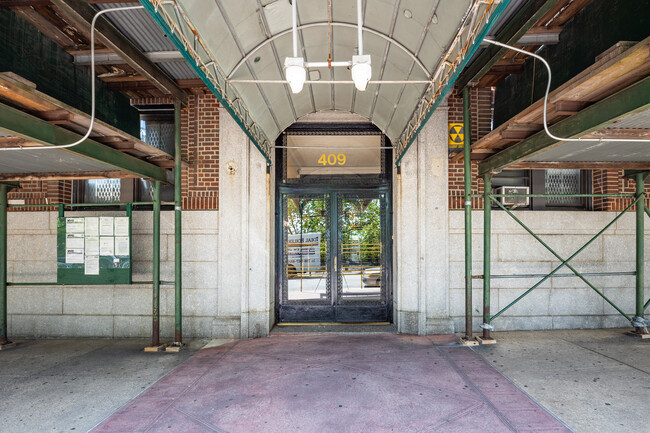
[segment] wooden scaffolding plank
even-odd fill
[[[644,40],[634,45],[614,56],[608,55],[603,56],[594,64],[560,86],[549,94],[547,110],[547,122],[551,125],[565,119],[571,114],[567,109],[570,103],[574,103],[574,107],[587,106],[610,96],[650,75],[650,63],[648,59],[650,52],[650,36]],[[538,125],[538,131],[543,130],[543,97],[472,145],[472,151],[483,148],[502,149],[512,144],[512,135],[504,131],[517,129],[521,125]],[[464,158],[460,152],[451,157],[451,161],[460,161]],[[616,45],[620,47],[626,44]]]

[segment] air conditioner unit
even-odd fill
[[[530,202],[530,197],[498,197],[499,202],[504,206],[509,207],[515,208],[520,207],[527,207]],[[522,195],[531,193],[529,187],[521,186],[504,186],[496,189],[496,194],[501,195]]]

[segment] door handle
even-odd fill
[[[334,259],[334,272],[337,272],[337,256],[335,256]]]

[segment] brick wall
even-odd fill
[[[624,177],[623,170],[592,170],[592,176],[593,194],[635,193],[636,188],[636,184],[633,178]],[[593,198],[593,209],[597,211],[620,211],[626,208],[631,202],[633,198],[619,197]],[[646,181],[645,190],[646,197],[650,197],[650,184]],[[646,206],[650,206],[650,198],[645,199]]]
[[[215,96],[211,94],[195,95],[189,97],[188,105],[181,113],[181,134],[182,158],[188,162],[188,167],[182,170],[182,185],[183,209],[192,210],[203,210],[218,209],[219,173],[219,105]]]
[[[471,120],[471,139],[472,143],[477,141],[491,131],[492,117],[491,110],[492,92],[491,88],[474,88],[469,91]],[[464,167],[463,162],[449,162],[449,209],[464,209]],[[463,123],[463,100],[461,92],[455,87],[448,100],[449,110],[449,123]],[[476,163],[472,163],[472,194],[483,194],[483,180],[478,178],[478,167]],[[483,209],[483,198],[473,198],[471,207],[478,209]]]
[[[23,200],[25,204],[39,204],[37,205],[47,204],[70,203],[72,198],[72,181],[66,180],[50,180],[46,181],[25,181],[20,183],[20,189],[11,189],[8,195],[8,200]],[[32,208],[9,208],[13,211],[40,210],[53,210],[53,208],[37,207]]]

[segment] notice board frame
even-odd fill
[[[113,256],[100,256],[98,275],[89,275],[85,274],[85,266],[83,263],[75,264],[66,264],[66,216],[61,214],[57,219],[57,283],[68,285],[103,285],[132,284],[132,213],[130,204],[127,204],[126,215],[129,222],[128,232],[129,244],[129,255],[117,257]],[[110,215],[87,215],[93,217],[108,216]],[[114,262],[115,258],[119,258],[119,263]],[[85,218],[86,216],[79,216]]]

